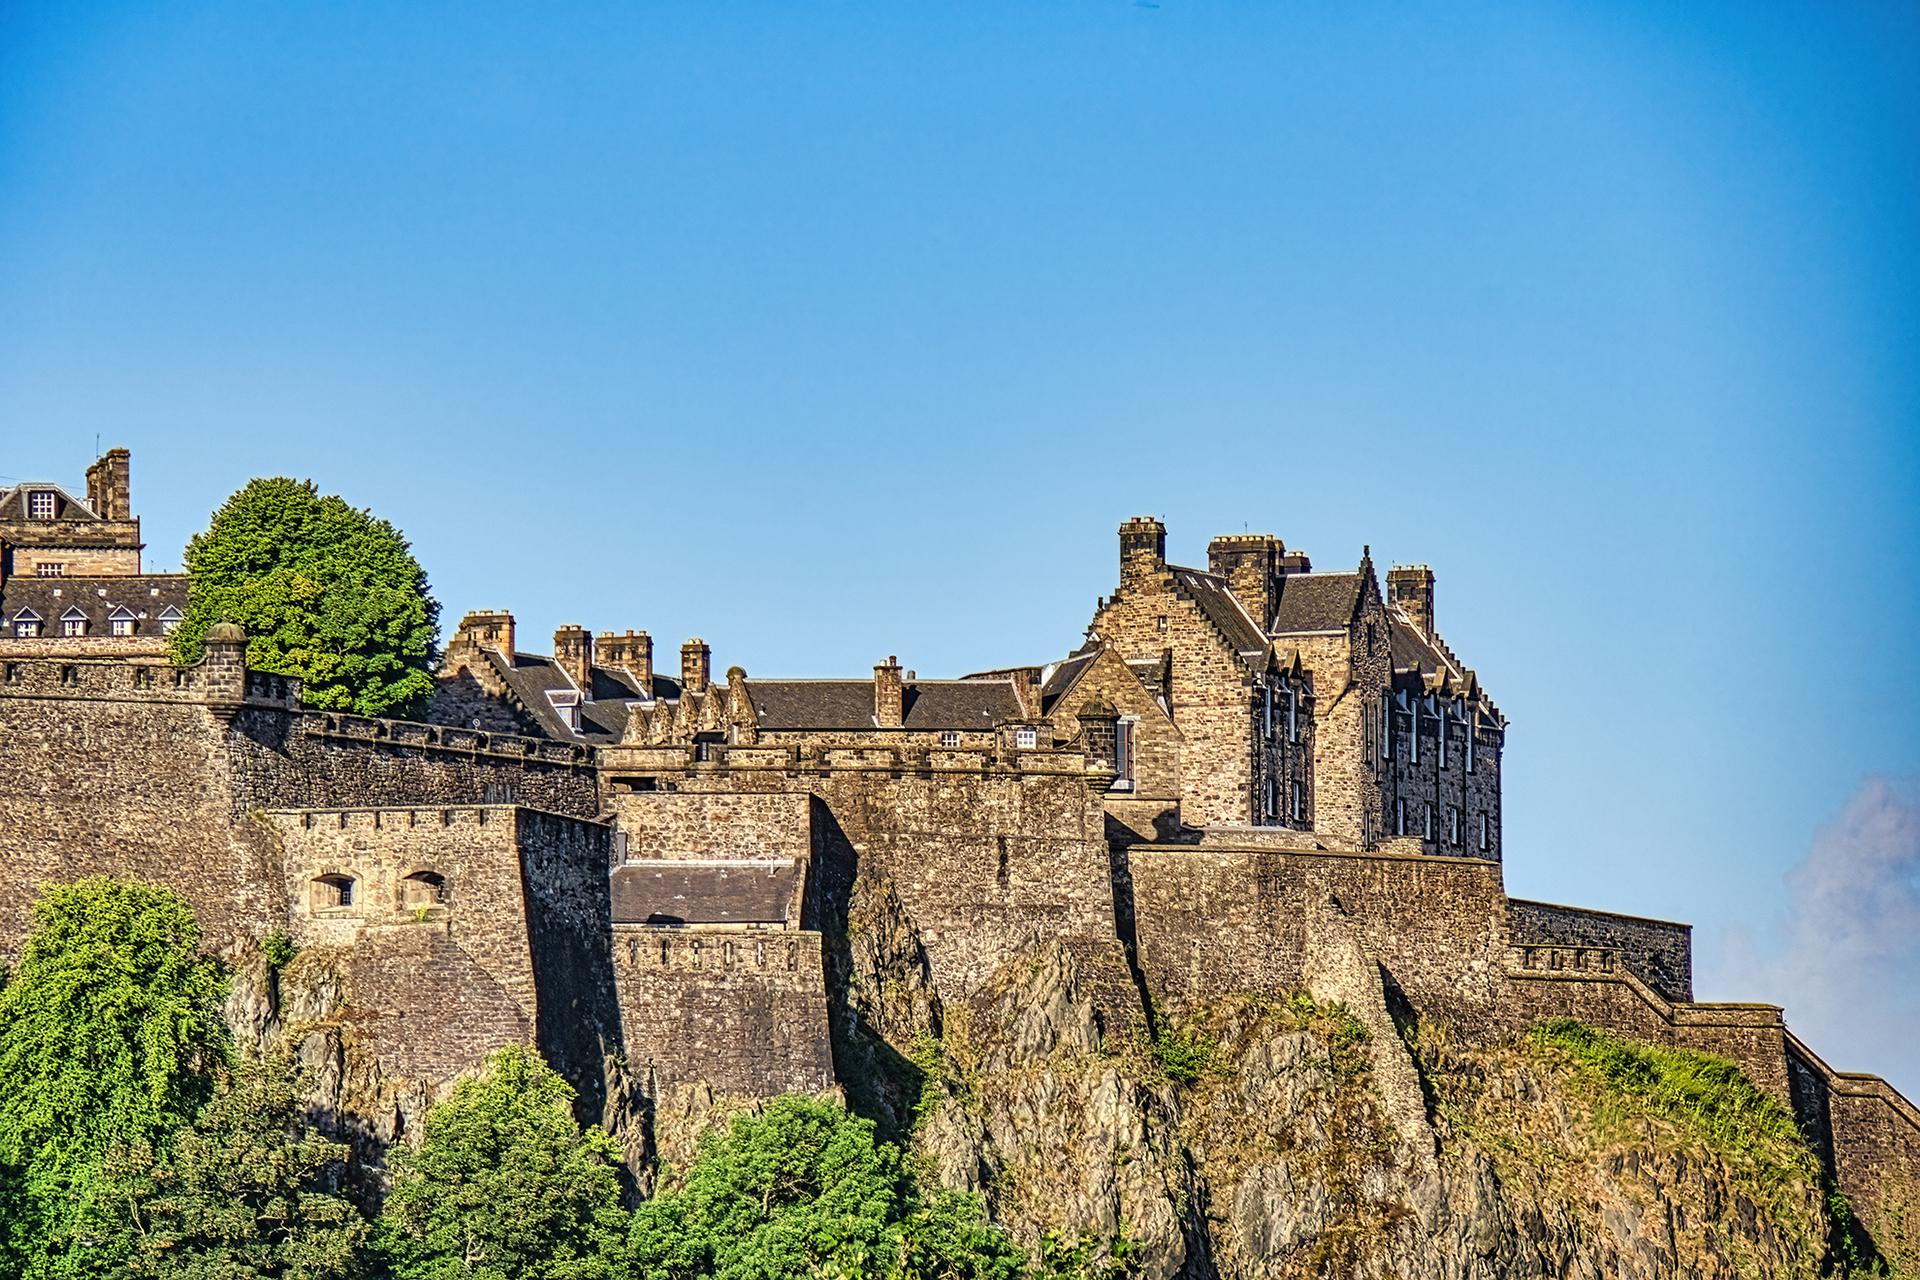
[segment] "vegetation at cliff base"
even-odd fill
[[[873,1123],[831,1103],[790,1095],[772,1100],[761,1115],[740,1115],[723,1133],[709,1134],[681,1185],[642,1204],[633,1216],[632,1274],[641,1280],[749,1279],[824,1275],[895,1280],[1014,1280],[1025,1273],[1025,1257],[998,1229],[988,1224],[978,1200],[955,1192],[923,1189],[897,1148],[876,1138]]]
[[[432,690],[429,662],[437,634],[438,605],[430,594],[426,573],[395,526],[332,495],[322,496],[310,481],[255,479],[229,499],[185,548],[190,605],[171,642],[178,662],[198,662],[206,629],[222,620],[238,624],[249,634],[247,661],[252,669],[301,678],[308,705],[371,716],[415,713]]]
[[[492,1053],[480,1075],[464,1080],[427,1115],[424,1140],[418,1150],[396,1148],[392,1155],[393,1183],[378,1225],[377,1247],[396,1280],[447,1280],[461,1276],[483,1276],[493,1280],[606,1280],[616,1275],[629,1217],[621,1208],[616,1148],[597,1127],[583,1133],[572,1113],[575,1091],[529,1048],[513,1045]]]
[[[0,1273],[37,1277],[96,1275],[79,1248],[75,1231],[82,1211],[96,1191],[101,1168],[116,1145],[158,1143],[194,1116],[212,1091],[212,1071],[227,1061],[230,1040],[219,1010],[227,988],[217,963],[200,954],[200,932],[186,903],[165,888],[97,878],[47,889],[33,906],[31,931],[0,1001]]]

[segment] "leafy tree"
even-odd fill
[[[896,1147],[876,1140],[873,1123],[832,1104],[791,1094],[771,1101],[762,1116],[738,1115],[724,1134],[709,1135],[680,1190],[660,1194],[635,1211],[631,1241],[633,1274],[643,1280],[769,1280],[821,1276],[885,1280],[1013,1280],[1023,1272],[1024,1257],[1005,1236],[986,1222],[977,1200],[950,1191],[922,1194]]]
[[[32,926],[10,981],[0,996],[0,1196],[0,1275],[10,1269],[31,1277],[91,1274],[73,1230],[108,1149],[117,1142],[156,1142],[191,1118],[208,1093],[208,1069],[226,1060],[230,1041],[219,1011],[227,985],[216,961],[199,954],[200,933],[187,904],[166,888],[99,877],[47,889],[33,906]]]
[[[190,587],[187,615],[172,637],[177,661],[198,662],[206,629],[221,620],[238,624],[249,633],[247,661],[254,669],[301,678],[309,705],[365,715],[409,714],[418,708],[433,689],[428,666],[437,633],[438,605],[429,592],[426,574],[395,526],[332,495],[320,496],[312,482],[274,478],[253,480],[215,513],[208,529],[190,539],[185,555]]]
[[[393,1185],[378,1225],[379,1246],[397,1280],[453,1280],[457,1277],[483,1277],[487,1280],[597,1280],[617,1274],[627,1216],[621,1208],[615,1146],[597,1127],[582,1133],[571,1112],[575,1092],[530,1049],[515,1045],[490,1054],[483,1074],[463,1081],[427,1114],[423,1143],[418,1151],[395,1150]]]
[[[115,1280],[326,1280],[352,1274],[369,1227],[354,1205],[324,1188],[348,1156],[347,1146],[320,1138],[299,1116],[292,1079],[285,1063],[250,1061],[223,1075],[213,1096],[192,1124],[175,1135],[168,1150],[143,1141],[113,1149],[102,1170],[83,1230],[94,1250],[92,1273]]]

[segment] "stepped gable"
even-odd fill
[[[1178,590],[1196,604],[1208,621],[1222,636],[1238,655],[1244,658],[1260,654],[1267,648],[1267,638],[1260,626],[1248,613],[1233,594],[1224,578],[1206,571],[1169,565]]]

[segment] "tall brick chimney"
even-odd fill
[[[1165,568],[1165,526],[1158,520],[1151,517],[1136,517],[1126,521],[1119,529],[1122,585],[1157,574]]]
[[[694,638],[684,643],[681,649],[681,684],[684,693],[700,693],[706,690],[710,682],[711,654],[710,648],[702,639]]]
[[[901,668],[895,656],[890,656],[885,662],[874,667],[874,721],[878,728],[900,728],[903,724],[904,700],[904,687]]]
[[[1277,602],[1277,588],[1285,551],[1284,542],[1269,533],[1216,536],[1208,545],[1209,571],[1226,579],[1234,595],[1263,630],[1270,625]]]
[[[1435,576],[1427,565],[1392,566],[1388,572],[1387,591],[1389,602],[1400,609],[1430,638],[1434,637]]]
[[[593,643],[591,635],[586,628],[576,625],[566,625],[556,630],[553,640],[555,661],[568,675],[586,696],[591,697],[591,670],[593,663]]]
[[[644,631],[636,632],[630,629],[623,634],[601,633],[596,642],[596,653],[599,664],[604,667],[625,669],[635,680],[648,698],[652,696],[653,674],[653,650],[650,635]]]
[[[130,484],[130,452],[123,447],[110,450],[87,469],[88,505],[104,520],[123,521],[131,520]]]

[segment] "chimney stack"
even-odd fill
[[[110,450],[87,469],[86,476],[89,505],[104,521],[126,521],[131,519],[130,486],[130,452],[123,447]]]
[[[903,726],[904,688],[901,668],[895,656],[889,656],[885,663],[874,666],[874,718],[877,728],[896,729]]]
[[[1281,540],[1269,533],[1216,536],[1208,545],[1209,571],[1226,579],[1234,596],[1264,631],[1270,626],[1278,601],[1278,579],[1283,571],[1285,548]]]
[[[591,698],[591,670],[593,663],[593,642],[590,634],[583,626],[567,625],[556,630],[553,641],[555,662],[572,680],[586,698]]]
[[[624,634],[602,633],[596,641],[596,657],[602,667],[624,669],[632,676],[646,697],[652,698],[653,672],[652,642],[648,632],[628,629]]]
[[[1125,585],[1144,577],[1156,575],[1165,569],[1165,526],[1158,520],[1151,517],[1136,517],[1126,521],[1120,528],[1121,584]]]
[[[684,643],[681,650],[681,685],[684,693],[695,694],[705,692],[710,682],[711,653],[709,646],[700,638],[693,638]]]
[[[1387,593],[1390,603],[1400,609],[1430,640],[1435,638],[1434,619],[1435,576],[1427,565],[1392,566],[1388,573]]]
[[[497,649],[510,663],[515,651],[514,618],[508,610],[473,611],[463,616],[456,633],[456,643],[463,641],[468,644]]]

